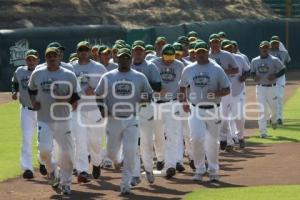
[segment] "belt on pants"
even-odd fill
[[[176,98],[172,100],[160,100],[156,101],[157,104],[166,103],[173,101],[176,101],[178,99]]]
[[[22,108],[27,109],[33,111],[35,110],[33,108],[22,105]]]
[[[221,104],[216,104],[214,105],[199,105],[198,108],[203,109],[212,109],[216,107],[219,107],[220,105]],[[191,104],[195,107],[197,106],[195,104]]]
[[[272,84],[258,84],[259,86],[266,87],[271,87],[276,86],[276,83]]]

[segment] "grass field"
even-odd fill
[[[214,189],[209,189],[205,188],[205,189],[198,190],[187,195],[184,199],[187,200],[197,200],[201,199],[210,200],[300,200],[300,185],[290,185],[288,186],[271,186],[249,187],[230,188]]]

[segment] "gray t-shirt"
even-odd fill
[[[179,91],[179,85],[178,85],[184,66],[182,62],[176,59],[168,66],[164,64],[161,58],[159,58],[152,61],[157,67],[159,71],[162,81],[162,90],[165,90],[165,95],[158,98],[158,100],[172,100],[176,98]]]
[[[245,60],[241,55],[237,54],[231,54],[233,55],[236,62],[238,66],[239,70],[238,74],[231,79],[232,92],[232,96],[236,96],[238,95],[244,90],[245,86],[245,82],[240,82],[240,76],[244,75],[242,74],[250,71],[250,67],[246,62]]]
[[[286,67],[286,64],[290,62],[291,60],[291,59],[287,51],[281,51],[277,50],[279,51],[274,51],[270,50],[270,55],[271,55],[278,58]]]
[[[121,72],[117,69],[111,71],[104,74],[95,90],[95,94],[100,97],[104,99],[104,102],[108,109],[109,115],[120,117],[127,117],[133,114],[134,115],[136,114],[138,105],[143,95],[147,95],[149,98],[152,94],[152,90],[150,85],[145,75],[135,70],[131,69],[127,72]]]
[[[105,67],[107,71],[111,71],[118,68],[118,64],[111,62],[109,62],[108,65],[105,66]]]
[[[224,88],[229,88],[230,84],[229,80],[224,71],[220,66],[215,63],[210,61],[208,64],[202,65],[198,64],[197,62],[193,63],[185,68],[184,67],[179,85],[182,87],[186,87],[190,86],[190,91],[189,100],[192,104],[196,105],[199,103],[203,104],[207,103],[208,104],[215,103],[219,104],[222,98],[218,97],[209,96],[208,93],[213,92],[220,90]]]
[[[73,66],[69,63],[61,62],[60,61],[60,66],[73,72],[74,72]],[[46,63],[42,63],[42,64],[37,65],[35,69],[40,69],[42,67],[47,67],[47,64]]]
[[[234,59],[232,54],[226,51],[221,50],[219,53],[213,54],[210,51],[209,57],[213,59],[225,70],[229,69],[230,68],[238,68],[236,61]],[[236,74],[232,75],[228,75],[229,80],[230,80],[236,76]]]
[[[107,71],[103,65],[91,59],[89,63],[85,65],[80,65],[76,60],[73,64],[74,72],[81,88],[81,98],[79,101],[79,105],[83,106],[81,110],[84,111],[89,111],[93,110],[98,109],[96,101],[96,97],[95,95],[89,96],[84,95],[86,94],[85,92],[88,87],[95,89],[102,75],[107,72]]]
[[[276,79],[272,81],[268,80],[268,77],[269,75],[278,73],[280,71],[285,68],[281,61],[277,58],[271,55],[267,56],[269,57],[263,58],[262,58],[259,56],[255,58],[251,61],[251,73],[254,73],[255,75],[260,77],[260,79],[257,83],[257,84],[261,84],[268,85],[276,83]]]
[[[28,67],[26,66],[21,66],[17,68],[12,78],[12,82],[18,83],[19,89],[19,100],[22,105],[27,107],[31,108],[32,106],[28,91],[28,82],[33,71],[28,70]]]
[[[56,105],[53,103],[59,103],[59,97],[67,97],[65,96],[71,97],[72,93],[76,93],[80,90],[77,87],[77,82],[75,74],[69,70],[62,67],[55,71],[49,71],[46,66],[36,70],[32,74],[29,81],[29,86],[28,84],[30,90],[37,90],[38,93],[36,98],[41,104],[41,108],[37,112],[37,117],[38,121],[48,122],[52,122],[56,120],[56,119],[52,117],[61,118],[68,118],[70,115],[71,108],[69,103],[64,102],[63,105]]]
[[[241,55],[248,65],[250,65],[250,62],[247,56],[244,54],[240,52],[237,52],[238,55]]]
[[[150,53],[146,55],[145,60],[150,61],[151,61],[158,58],[158,57],[155,52],[151,53]]]
[[[157,67],[151,62],[144,60],[140,65],[132,64],[132,69],[136,69],[135,70],[140,72],[144,74],[147,78],[150,84],[151,83],[155,83],[162,82],[161,79],[160,74]]]

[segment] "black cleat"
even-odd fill
[[[92,174],[94,178],[94,179],[98,179],[100,177],[101,173],[101,171],[100,166],[93,166],[93,169]]]
[[[245,140],[244,139],[240,139],[239,141],[239,145],[241,149],[244,149],[246,145],[245,142]]]
[[[77,179],[78,183],[86,183],[90,182],[90,177],[88,173],[86,172],[82,172],[78,175]]]
[[[156,166],[157,170],[161,170],[160,171],[164,168],[164,161],[157,161]]]
[[[189,165],[192,170],[195,170],[196,168],[194,162],[194,160],[190,160]]]
[[[232,145],[227,145],[225,149],[226,152],[232,152],[234,150],[234,146]]]
[[[77,176],[78,176],[78,172],[77,169],[73,169],[72,175]]]
[[[173,167],[169,168],[166,170],[166,178],[168,179],[173,177],[174,175],[175,177],[176,172],[175,168],[171,168]]]
[[[278,125],[283,125],[283,123],[282,119],[278,119],[277,122]]]
[[[26,179],[33,179],[34,178],[33,173],[31,170],[25,170],[23,174],[23,178]]]
[[[41,175],[46,176],[47,174],[47,170],[45,166],[46,165],[40,164],[39,169],[39,170],[41,174]]]
[[[220,148],[223,152],[225,150],[227,145],[227,141],[220,141]]]
[[[179,163],[176,163],[176,169],[178,172],[182,172],[186,170],[185,169],[184,167],[181,163],[177,162]]]

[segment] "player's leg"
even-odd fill
[[[267,133],[267,121],[269,117],[268,112],[267,95],[267,90],[265,90],[265,87],[260,86],[256,86],[256,92],[257,102],[261,105],[263,109],[262,112],[259,113],[259,118],[258,123],[260,132],[260,136],[263,137],[263,138],[268,136]]]
[[[222,118],[223,116],[221,127],[221,131],[220,144],[221,150],[225,150],[226,148],[230,151],[234,144],[234,143],[231,137],[230,120],[229,121],[230,113],[230,109],[231,100],[233,100],[229,97],[232,95],[228,95],[223,97],[222,96],[221,106]]]
[[[277,127],[277,115],[278,105],[276,87],[269,87],[267,93],[268,93],[267,97],[267,101],[270,109],[271,115],[271,122],[273,129],[276,129]]]
[[[178,141],[177,143],[178,143],[177,155],[176,162],[176,169],[178,172],[182,172],[186,170],[185,169],[183,165],[184,151],[185,151],[184,142],[184,131],[185,133],[184,126],[184,121],[187,117],[186,115],[185,117],[185,112],[183,110],[182,105],[183,104],[179,103],[177,104],[178,108],[175,108],[179,111],[179,115],[180,119],[176,121],[179,123],[177,127],[178,129],[178,138],[177,136]]]
[[[276,90],[277,98],[277,116],[278,124],[283,124],[283,113],[284,97],[285,89],[285,85],[277,83],[276,88],[277,92]]]
[[[237,136],[239,141],[240,147],[243,148],[245,147],[244,133],[245,127],[245,116],[244,112],[245,112],[244,108],[245,102],[245,96],[244,92],[240,92],[242,93],[240,94],[234,98],[233,102],[235,102],[232,107],[232,113],[234,117],[234,119],[233,121],[235,124],[237,132]]]
[[[21,158],[21,165],[24,172],[23,177],[27,179],[33,178],[32,154],[31,148],[32,146],[32,140],[34,132],[36,125],[36,112],[29,110],[28,109],[21,106],[20,111],[20,118],[22,134]]]
[[[164,162],[165,156],[164,158],[165,146],[165,140],[164,121],[165,116],[163,112],[161,112],[161,105],[163,104],[155,104],[154,111],[155,111],[154,114],[153,128],[154,132],[154,144],[157,161],[156,168],[157,166],[157,170],[162,170],[164,167]]]

